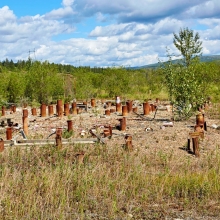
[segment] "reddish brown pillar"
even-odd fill
[[[77,115],[77,104],[78,103],[74,102],[72,104],[72,113],[73,115]]]
[[[7,127],[6,130],[6,138],[7,140],[11,140],[12,138],[12,127]]]
[[[137,113],[137,107],[133,107],[132,110],[133,108],[133,112]]]
[[[156,109],[156,108],[154,104],[150,104],[151,110],[153,113]]]
[[[200,113],[196,115],[196,125],[201,126],[205,125],[204,124],[204,117],[202,113]]]
[[[128,112],[127,107],[127,105],[123,106],[122,107],[122,116],[126,116]]]
[[[121,131],[125,131],[126,129],[126,119],[124,116],[121,120],[120,118],[120,129]]]
[[[0,139],[0,152],[3,152],[4,150],[4,141],[1,137]]]
[[[111,110],[110,108],[110,113],[114,113],[116,110],[112,108]]]
[[[28,110],[27,109],[23,109],[23,115],[22,119],[23,125],[23,129],[26,136],[28,135]]]
[[[64,112],[65,116],[68,116],[69,114],[69,103],[65,103],[64,106]]]
[[[62,101],[63,100],[57,100],[57,115],[58,117],[62,117],[63,115]]]
[[[12,105],[12,112],[15,113],[16,111],[16,105]]]
[[[193,151],[196,157],[200,157],[199,150],[199,138],[197,137],[193,138],[192,137],[193,147]]]
[[[5,116],[5,106],[2,106],[2,116]]]
[[[106,109],[108,110],[105,110],[105,115],[110,116],[110,110]]]
[[[121,103],[116,103],[116,112],[122,112],[122,107]]]
[[[96,106],[96,102],[94,98],[92,98],[91,101],[91,106],[94,107]]]
[[[56,131],[56,136],[55,141],[56,139],[56,145],[58,149],[61,149],[62,147],[62,128],[57,128]]]
[[[67,120],[68,130],[68,132],[73,131],[73,121],[71,120]]]
[[[129,100],[126,102],[127,108],[128,113],[132,112],[133,101]]]
[[[110,124],[109,127],[110,136],[112,136],[112,126]]]
[[[37,109],[35,107],[31,109],[31,112],[33,116],[37,116]]]
[[[54,114],[53,105],[49,105],[48,108],[48,115],[51,116]]]
[[[143,103],[143,109],[144,115],[148,115],[150,112],[150,104],[148,102],[144,102],[146,103]]]
[[[41,118],[42,117],[46,117],[46,104],[41,104],[40,111]]]
[[[132,140],[132,136],[127,134],[125,137],[126,146],[127,150],[131,151],[132,150],[133,150]]]

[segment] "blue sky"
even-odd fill
[[[187,27],[199,33],[203,44],[203,55],[209,55],[220,54],[220,0],[186,0],[182,1],[168,0],[93,0],[0,0],[0,42],[1,46],[0,55],[0,60],[11,59],[15,61],[20,60],[27,60],[29,55],[29,51],[35,51],[35,53],[30,53],[31,58],[39,60],[65,64],[91,66],[140,66],[157,62],[159,60],[166,60],[166,48],[170,49],[171,53],[178,55],[180,54],[173,45],[173,32],[178,33],[181,28]]]

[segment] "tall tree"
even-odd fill
[[[186,66],[189,66],[193,58],[199,55],[201,55],[202,47],[202,41],[198,40],[200,39],[199,33],[197,31],[194,35],[194,31],[187,28],[181,28],[178,34],[173,33],[174,36],[173,41],[173,42],[176,47],[181,53],[184,59],[184,62]]]

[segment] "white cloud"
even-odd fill
[[[118,66],[133,66],[144,65],[158,62],[158,57],[165,60],[166,54],[166,47],[170,48],[171,53],[177,54],[179,53],[173,44],[173,32],[178,32],[181,27],[188,27],[192,29],[196,27],[200,34],[204,49],[202,54],[220,54],[220,49],[218,46],[220,42],[220,20],[218,17],[219,7],[220,3],[216,0],[195,0],[175,1],[153,0],[120,0],[116,1],[102,0],[62,0],[62,8],[54,9],[44,15],[24,16],[18,19],[11,9],[7,6],[0,8],[0,41],[1,45],[0,58],[2,60],[6,58],[18,60],[19,59],[27,59],[29,50],[35,49],[35,55],[38,60],[48,60],[51,62],[79,65],[79,59],[81,65],[100,66],[110,66],[114,64]],[[97,26],[93,23],[85,25],[91,26],[88,38],[74,35],[75,27],[79,21],[87,22],[88,16],[94,16],[93,22],[104,22],[105,26]],[[61,36],[65,35],[65,40],[56,41],[52,40],[54,36]],[[71,38],[68,39],[67,33],[71,33]],[[112,24],[106,25],[107,20]],[[202,9],[206,6],[206,10]],[[33,54],[30,55],[34,58]]]
[[[62,3],[63,6],[66,7],[73,5],[74,1],[75,0],[63,0]]]

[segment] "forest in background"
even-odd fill
[[[0,73],[1,77],[0,84],[0,89],[1,105],[5,103],[18,103],[26,102],[31,105],[43,103],[48,104],[62,98],[66,102],[75,99],[106,98],[112,98],[116,96],[120,96],[124,99],[136,99],[143,100],[152,99],[156,97],[165,100],[169,99],[165,78],[166,66],[162,63],[160,67],[156,69],[130,69],[122,67],[101,68],[97,67],[92,68],[83,66],[77,67],[70,65],[57,64],[46,61],[41,62],[29,59],[26,61],[17,61],[16,63],[7,59],[0,62]],[[210,97],[213,101],[218,102],[220,98],[220,66],[219,62],[197,62],[193,67],[193,73],[198,81],[200,80],[203,94],[204,97]],[[179,67],[178,64],[172,64],[172,71],[178,71]]]

